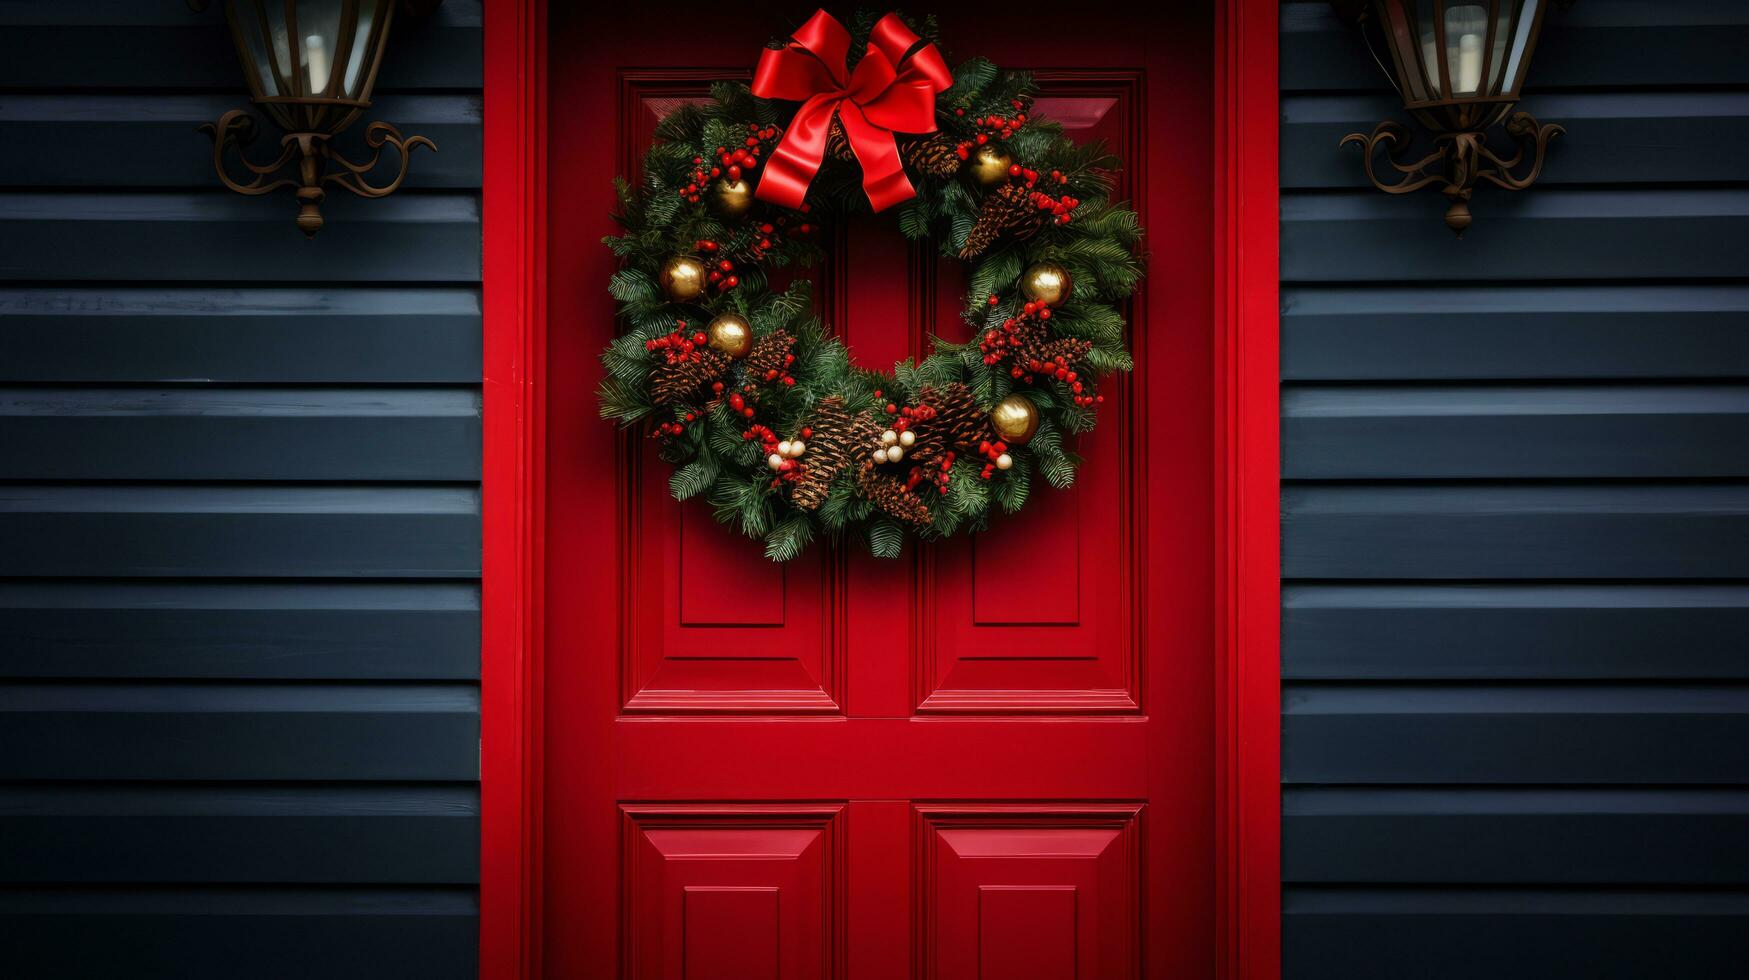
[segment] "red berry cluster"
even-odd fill
[[[1017,316],[1006,319],[1001,327],[987,330],[981,339],[979,346],[984,355],[983,362],[987,365],[994,365],[1012,352],[1008,349],[1022,347],[1026,341],[1021,335],[1021,327],[1026,321],[1034,319],[1041,321],[1049,320],[1052,314],[1049,307],[1037,302],[1028,302]],[[1011,377],[1018,379],[1026,372],[1017,363],[1010,371]],[[997,305],[999,298],[993,294],[990,298],[991,305]]]
[[[796,360],[793,352],[785,355],[782,368],[767,369],[762,379],[754,379],[766,383],[780,383],[787,387],[795,385],[796,380],[789,370]]]
[[[730,181],[740,181],[744,172],[756,169],[763,149],[762,144],[776,140],[781,132],[776,126],[762,127],[755,123],[748,123],[747,127],[748,135],[741,146],[733,147],[720,146],[716,148],[720,167],[713,167],[712,172],[714,177],[720,169],[726,172]]]
[[[979,448],[979,453],[986,459],[986,463],[979,472],[980,479],[989,480],[996,468],[997,459],[1009,450],[1007,444],[1001,440],[991,441],[980,441]]]
[[[748,123],[749,136],[744,140],[744,145],[732,149],[720,146],[716,148],[719,164],[706,170],[703,156],[695,156],[692,160],[693,170],[690,183],[678,191],[679,197],[692,203],[698,203],[708,182],[726,174],[731,181],[739,181],[745,172],[756,168],[763,143],[775,140],[780,132],[775,126],[761,127],[756,124]]]
[[[986,330],[978,345],[986,365],[993,365],[1016,354],[1015,348],[1025,346],[1021,328],[1027,320],[1049,321],[1053,310],[1040,302],[1027,302],[1017,316],[1006,319],[1001,327]],[[1103,397],[1092,393],[1064,356],[1059,355],[1049,362],[1033,359],[1012,364],[1009,371],[1011,377],[1029,384],[1036,383],[1039,376],[1060,381],[1069,387],[1076,405],[1086,407],[1103,402]]]
[[[1040,211],[1047,211],[1052,214],[1054,223],[1060,225],[1070,223],[1072,211],[1080,205],[1080,200],[1066,194],[1054,198],[1045,193],[1035,191],[1029,199]]]
[[[707,340],[706,334],[702,332],[695,332],[689,335],[684,332],[689,328],[686,320],[677,320],[677,329],[666,336],[646,341],[646,351],[662,351],[667,364],[671,365],[683,362],[698,362],[701,358],[701,349],[705,347]]]
[[[658,424],[650,437],[655,438],[671,438],[676,437],[684,433],[686,424],[694,422],[697,418],[697,412],[689,411],[684,417],[683,421],[666,421]]]
[[[780,437],[768,427],[757,423],[748,428],[742,435],[745,441],[759,440],[762,454],[767,457],[779,453]],[[784,482],[796,482],[802,479],[807,471],[807,465],[799,459],[789,457],[781,462],[770,485],[774,489]],[[811,439],[813,434],[811,427],[803,426],[797,437],[804,441]]]
[[[748,419],[754,418],[755,411],[753,407],[747,404],[746,400],[742,393],[737,392],[727,396],[730,409]],[[715,382],[712,389],[720,394],[722,382]]]
[[[930,475],[929,479],[941,493],[945,493],[948,487],[952,465],[957,455],[952,451],[947,451],[938,465],[937,472]],[[907,478],[906,487],[909,491],[924,479],[922,467],[914,468]]]
[[[739,277],[735,274],[735,265],[729,258],[712,259],[722,248],[717,242],[709,240],[699,240],[695,245],[695,249],[703,255],[708,269],[708,282],[720,290],[732,289],[739,285]]]
[[[926,405],[902,407],[889,401],[885,407],[887,413],[898,417],[892,421],[891,428],[897,432],[905,431],[915,424],[934,418],[937,413],[933,407]],[[877,398],[882,394],[878,390],[874,393]]]
[[[993,114],[975,119],[975,124],[980,131],[969,141],[961,142],[956,148],[956,152],[962,160],[968,159],[973,147],[986,145],[991,139],[1006,140],[1012,137],[1026,122],[1028,117],[1025,111],[1025,103],[1020,99],[1011,100],[1011,105],[1017,113],[1012,118]],[[955,116],[964,117],[967,111],[963,108],[955,108]]]

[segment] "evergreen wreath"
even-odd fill
[[[761,97],[745,83],[717,82],[706,103],[682,106],[660,122],[638,186],[616,178],[622,234],[603,240],[625,263],[608,284],[627,330],[606,348],[599,404],[603,417],[645,426],[675,470],[669,483],[676,499],[706,496],[719,520],[764,543],[768,558],[788,561],[817,536],[857,535],[878,557],[897,557],[907,530],[929,539],[985,528],[993,510],[1019,511],[1037,477],[1058,488],[1070,486],[1080,462],[1065,440],[1095,425],[1097,377],[1132,368],[1120,307],[1142,276],[1137,215],[1111,198],[1115,161],[1099,145],[1076,146],[1057,124],[1032,115],[1033,79],[974,57],[948,73],[942,62],[933,109],[934,131],[885,134],[916,193],[895,206],[899,230],[971,265],[963,317],[975,332],[966,344],[933,337],[930,354],[881,372],[860,367],[814,313],[809,281],[798,274],[777,289],[772,273],[818,263],[821,221],[870,211],[858,158],[873,161],[865,117],[846,103],[831,114],[821,163],[798,208],[770,204],[752,189],[775,175],[788,128],[803,129],[796,102]],[[861,57],[875,58],[881,42],[918,59],[934,55],[935,23],[858,15],[847,32],[823,12],[793,36],[766,49],[766,60],[781,60],[803,50],[803,31],[844,32],[851,86]]]

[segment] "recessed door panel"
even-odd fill
[[[930,550],[919,591],[921,620],[917,702],[920,713],[1108,713],[1140,710],[1138,567],[1142,526],[1136,509],[1145,499],[1134,445],[1136,405],[1145,398],[1145,381],[1115,376],[1105,382],[1098,429],[1078,437],[1074,448],[1085,459],[1072,488],[1054,489],[1035,473],[1028,505],[1021,514],[996,518],[991,534],[946,542]],[[1115,196],[1124,200],[1133,186],[1128,175],[1136,169],[1140,79],[1129,73],[1057,71],[1040,74],[1043,91],[1033,110],[1059,120],[1078,141],[1103,141],[1122,167]],[[955,263],[937,272],[937,295],[928,302],[939,333],[963,341],[968,333],[958,316],[964,288]]]
[[[1139,975],[1138,947],[1140,862],[1138,805],[1054,805],[925,806],[917,808],[921,841],[919,906],[926,979],[941,980],[1011,977],[1118,980]]]
[[[754,978],[822,978],[832,976],[839,946],[838,915],[840,808],[727,805],[654,806],[623,807],[626,872],[626,976],[638,980],[747,980]]]
[[[624,530],[627,593],[623,598],[628,626],[623,670],[624,710],[633,713],[832,713],[840,710],[835,623],[840,582],[820,548],[781,567],[765,559],[760,544],[716,523],[706,500],[676,503],[668,493],[672,466],[658,458],[653,441],[628,438],[620,459],[635,504]],[[708,98],[709,84],[699,71],[650,69],[623,75],[620,100],[626,171],[633,173],[660,120],[681,106]]]

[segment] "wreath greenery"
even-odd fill
[[[986,527],[993,511],[1018,512],[1038,477],[1058,488],[1071,485],[1080,461],[1065,442],[1096,423],[1097,377],[1131,368],[1121,306],[1142,276],[1137,215],[1111,199],[1115,161],[1098,145],[1076,145],[1056,123],[1032,116],[1032,77],[973,58],[952,70],[952,85],[935,98],[935,133],[897,135],[898,152],[917,194],[895,208],[899,230],[971,265],[963,316],[974,332],[965,344],[934,337],[928,356],[880,371],[861,368],[814,313],[809,281],[785,270],[809,267],[822,258],[820,224],[870,210],[839,117],[834,117],[824,160],[799,211],[756,200],[752,190],[796,111],[795,104],[759,98],[744,83],[718,82],[706,102],[680,107],[660,123],[637,185],[617,179],[621,233],[604,241],[625,263],[610,282],[626,331],[605,349],[600,404],[603,417],[646,426],[674,470],[670,488],[677,499],[706,496],[720,520],[763,542],[768,558],[788,561],[816,537],[858,535],[877,557],[897,557],[907,529],[929,539]],[[864,14],[850,26],[852,60],[865,49],[875,19]],[[928,18],[908,26],[933,44],[936,25]]]

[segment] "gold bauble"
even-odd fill
[[[1024,445],[1035,435],[1039,422],[1038,410],[1030,400],[1020,394],[1011,394],[999,402],[990,412],[991,425],[998,436],[1009,445]]]
[[[733,219],[744,217],[751,209],[755,200],[753,188],[746,180],[733,180],[723,179],[713,186],[710,193],[709,201],[711,209],[719,218]]]
[[[714,318],[707,326],[706,331],[709,346],[737,359],[744,357],[750,350],[752,342],[752,329],[748,321],[737,313],[723,313]]]
[[[659,285],[672,302],[686,302],[694,299],[704,292],[707,281],[708,269],[700,259],[690,256],[675,256],[665,263],[659,273]]]
[[[977,149],[968,164],[968,169],[977,183],[986,186],[992,186],[1006,181],[1010,175],[1010,168],[1013,163],[1011,156],[994,145],[987,144]]]
[[[1069,271],[1058,263],[1040,262],[1032,265],[1025,270],[1020,281],[1020,290],[1027,300],[1042,303],[1048,307],[1056,308],[1066,301],[1072,293],[1073,283]]]

